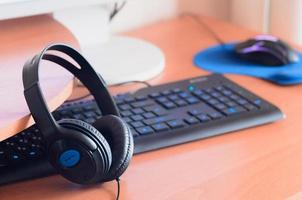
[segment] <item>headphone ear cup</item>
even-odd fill
[[[107,115],[100,118],[92,125],[98,130],[99,130],[109,143],[111,149],[112,155],[112,164],[107,176],[103,181],[111,181],[121,176],[127,168],[132,157],[133,156],[134,146],[133,138],[129,127],[121,118],[113,115]]]
[[[91,183],[96,183],[102,181],[108,172],[110,168],[112,161],[112,155],[110,147],[108,143],[101,133],[95,128],[91,125],[83,121],[74,119],[63,119],[58,122],[58,124],[62,127],[68,130],[71,130],[79,132],[78,133],[90,138],[98,146],[98,150],[99,152],[95,158],[96,159],[95,164],[96,164],[103,161],[105,163],[102,165],[104,168],[104,172],[106,173],[98,173],[89,181],[86,183],[93,184]],[[82,172],[77,172],[80,173]]]

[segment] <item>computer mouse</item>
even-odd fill
[[[300,60],[298,52],[292,48],[286,43],[278,38],[270,35],[258,35],[258,36],[236,44],[235,47],[235,52],[240,58],[259,64],[270,66],[280,66],[298,62]]]

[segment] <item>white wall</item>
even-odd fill
[[[111,27],[114,32],[125,31],[155,22],[162,19],[171,18],[177,15],[182,12],[192,12],[204,15],[216,17],[222,19],[229,19],[229,5],[230,0],[129,0],[125,7],[121,12],[114,20],[111,25]]]
[[[230,19],[233,23],[261,32],[268,32],[269,30],[269,19],[270,1],[272,0],[233,0],[231,1],[230,12]]]
[[[125,6],[121,12],[116,16],[111,24],[111,27],[114,32],[126,31],[148,24],[155,22],[161,19],[170,18],[176,15],[177,11],[177,0],[128,0]]]
[[[192,12],[198,14],[209,16],[213,16],[213,17],[221,19],[228,20],[230,16],[230,12],[231,0],[178,0],[178,12]]]
[[[302,22],[301,24],[302,16],[302,0],[232,0],[231,2],[230,19],[232,22],[256,31],[271,34],[280,37],[285,40],[289,40],[297,43],[301,45],[302,43]]]
[[[271,0],[270,23],[270,31],[271,33],[280,37],[286,40],[289,40],[294,41],[300,44],[301,46],[302,42],[302,22],[301,24],[302,16],[302,1],[300,0]]]

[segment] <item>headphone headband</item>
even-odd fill
[[[57,123],[51,113],[50,113],[41,89],[39,81],[39,68],[41,60],[47,60],[57,64],[65,68],[83,83],[94,97],[97,103],[97,104],[103,115],[113,115],[120,116],[117,108],[109,92],[103,79],[95,71],[85,58],[76,50],[64,44],[53,44],[42,50],[41,53],[35,56],[24,65],[23,72],[23,78],[24,94],[26,101],[34,119],[39,126],[44,137],[46,138],[50,136],[50,133],[56,132],[59,125]],[[77,67],[67,60],[59,56],[48,53],[48,51],[57,51],[66,55],[73,59],[80,67]]]

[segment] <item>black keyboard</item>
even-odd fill
[[[135,154],[201,139],[223,134],[246,128],[271,122],[283,118],[282,112],[276,107],[259,97],[234,83],[220,75],[215,74],[141,89],[134,93],[121,94],[114,97],[123,118],[130,126],[134,137],[135,147]],[[45,158],[44,142],[40,132],[37,127],[34,125],[29,128],[10,138],[0,143],[0,184],[4,184],[17,181],[50,175],[55,173]],[[92,124],[101,113],[97,107],[94,100],[84,100],[71,103],[65,103],[61,107],[54,111],[54,115],[57,120],[64,118],[73,118],[83,120]]]

